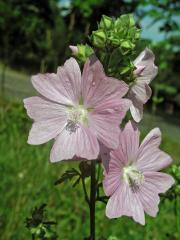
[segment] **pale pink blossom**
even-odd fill
[[[150,49],[146,48],[135,60],[134,63],[136,70],[134,71],[134,75],[135,79],[129,91],[128,96],[132,101],[133,104],[131,105],[130,109],[133,119],[137,122],[138,122],[142,119],[143,113],[143,106],[148,100],[151,96],[152,91],[150,87],[149,86],[150,82],[154,79],[157,74],[158,70],[157,66],[154,65],[154,62],[155,58],[153,53]]]
[[[97,159],[99,152],[99,143],[103,144],[109,148],[114,149],[118,147],[119,141],[118,137],[120,132],[119,125],[126,112],[131,104],[130,100],[121,98],[128,92],[128,86],[123,82],[105,75],[102,65],[96,57],[93,56],[85,62],[82,75],[78,64],[74,58],[71,58],[65,62],[64,66],[59,67],[56,74],[39,74],[32,77],[32,83],[35,88],[42,96],[31,97],[24,100],[25,107],[29,116],[35,121],[29,134],[28,143],[36,145],[44,143],[55,138],[55,142],[51,150],[50,159],[53,163],[62,160],[76,158]]]
[[[105,171],[105,177],[103,183],[104,190],[107,196],[110,196],[106,208],[106,215],[110,218],[117,218],[125,215],[133,218],[137,222],[143,225],[145,224],[145,219],[144,212],[153,217],[157,216],[159,200],[160,202],[159,194],[168,190],[174,182],[174,180],[170,175],[158,171],[168,166],[172,161],[169,155],[159,149],[159,147],[161,140],[161,131],[157,128],[150,131],[139,147],[139,131],[133,123],[129,121],[120,135],[120,144],[117,150],[111,150],[108,171]]]

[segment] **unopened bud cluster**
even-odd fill
[[[75,55],[79,62],[84,63],[87,58],[94,52],[96,54],[103,64],[107,74],[110,76],[118,78],[123,80],[129,84],[133,79],[133,72],[135,68],[133,63],[136,46],[138,41],[140,37],[140,29],[137,28],[135,24],[134,18],[132,14],[128,14],[122,15],[117,19],[113,18],[103,15],[96,31],[93,31],[90,37],[89,37],[92,48],[88,45],[78,45]]]

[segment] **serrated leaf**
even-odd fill
[[[74,188],[78,183],[79,185],[79,183],[81,179],[81,177],[78,177],[75,182],[74,182],[72,186]]]
[[[68,180],[70,180],[75,177],[80,175],[80,173],[74,168],[70,169],[72,170],[68,170],[64,173],[62,175],[54,184],[55,185],[57,185],[62,183]]]

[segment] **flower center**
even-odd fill
[[[144,182],[144,177],[143,173],[138,170],[134,165],[128,165],[130,166],[125,166],[123,169],[123,179],[128,183],[131,188],[133,192],[135,192],[139,189],[140,185]]]
[[[66,127],[66,130],[70,132],[70,133],[74,132],[78,129],[79,125],[79,123],[84,124],[82,125],[87,125],[88,121],[88,111],[83,105],[79,105],[75,107],[70,107],[68,110],[67,116],[68,114],[68,119]]]

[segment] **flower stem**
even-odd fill
[[[95,210],[96,194],[96,161],[91,161],[91,181],[90,198],[90,240],[95,240]]]
[[[90,202],[86,188],[85,181],[84,177],[83,176],[81,177],[82,181],[83,191],[84,191],[85,199],[87,203],[89,206],[90,208]]]

